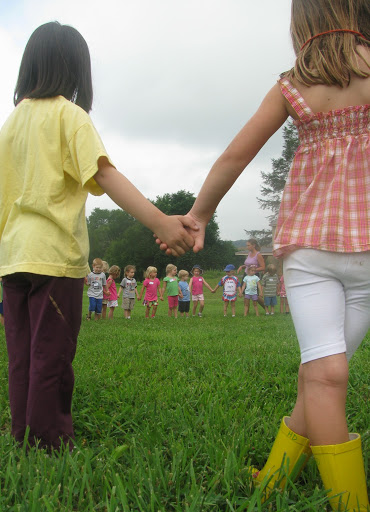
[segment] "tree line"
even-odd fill
[[[165,268],[168,263],[174,263],[179,268],[190,270],[194,264],[198,264],[205,269],[223,269],[226,264],[231,263],[236,265],[240,263],[239,258],[235,256],[235,248],[233,242],[221,240],[215,214],[206,228],[205,241],[205,249],[197,254],[189,252],[178,258],[168,256],[161,252],[155,243],[152,232],[123,210],[119,209],[112,210],[95,208],[90,215],[87,220],[90,243],[90,255],[89,260],[91,265],[93,259],[99,257],[112,265],[118,265],[122,269],[130,263],[136,266],[136,277],[140,280],[148,265],[157,267],[160,277],[165,275]],[[158,196],[152,203],[167,215],[185,214],[189,211],[195,200],[195,196],[189,192],[182,190],[175,193]]]

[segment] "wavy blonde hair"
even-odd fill
[[[148,268],[147,266],[147,269],[145,273],[145,277],[148,278],[149,278],[150,274],[154,272],[157,272],[157,268],[153,266],[149,266]]]
[[[309,86],[318,84],[346,86],[350,83],[351,76],[355,75],[362,78],[370,77],[370,63],[358,50],[358,46],[370,47],[370,0],[292,0],[291,28],[290,28],[294,51],[297,57],[294,68],[282,75]],[[301,49],[305,42],[317,34],[335,29],[347,29],[361,33],[365,39],[349,32],[337,32],[320,36],[311,41]],[[363,62],[369,71],[364,71],[359,64],[359,61]]]

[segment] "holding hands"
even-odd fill
[[[190,212],[184,216],[177,216],[167,217],[162,229],[164,236],[162,237],[159,229],[155,232],[154,236],[159,247],[163,251],[168,255],[179,256],[192,249],[194,253],[196,253],[203,249],[205,233],[207,222],[198,219]],[[169,230],[171,226],[170,220],[175,218],[177,221],[177,231],[174,223],[172,236],[174,241],[172,241],[169,236]]]

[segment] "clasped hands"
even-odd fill
[[[159,247],[163,251],[168,255],[177,257],[182,255],[191,250],[196,253],[203,249],[206,223],[190,212],[184,216],[178,215],[169,216],[164,215],[155,231],[154,236]]]

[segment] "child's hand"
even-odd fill
[[[165,216],[165,220],[161,221],[158,227],[155,231],[156,243],[160,245],[160,249],[165,251],[167,255],[180,256],[194,247],[194,240],[193,233],[197,233],[198,229],[196,222],[192,218],[188,218],[184,216],[175,215],[173,216]]]
[[[161,295],[160,300],[163,301],[164,301],[164,299]]]
[[[191,235],[193,239],[193,243],[192,247],[195,254],[204,248],[204,240],[206,224],[204,221],[197,220],[190,212],[184,216],[177,216],[180,221],[183,225],[187,232]],[[167,253],[165,254],[172,255],[171,249],[167,243],[157,233],[154,235],[156,238],[156,243],[161,247],[159,248]]]

